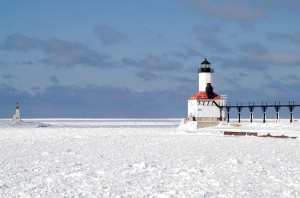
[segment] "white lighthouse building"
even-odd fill
[[[14,116],[13,117],[13,122],[20,122],[21,121],[20,114],[20,108],[18,103],[17,101],[16,108],[16,112]]]
[[[193,124],[197,128],[212,126],[218,125],[220,121],[225,120],[225,114],[222,106],[226,105],[226,96],[221,96],[217,94],[213,91],[213,75],[214,71],[211,67],[211,63],[205,58],[205,60],[201,64],[198,69],[199,79],[199,91],[192,96],[188,100],[188,117],[184,122],[189,122]]]

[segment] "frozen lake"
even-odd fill
[[[198,133],[186,133],[177,129],[180,119],[33,119],[25,121],[19,125],[14,125],[8,120],[0,120],[0,197],[300,197],[300,139],[289,139],[246,137],[236,137]]]

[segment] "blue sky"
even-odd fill
[[[250,1],[232,0],[143,0],[97,0],[81,1],[77,0],[49,1],[30,0],[24,1],[10,0],[12,1],[0,0],[0,117],[9,117],[13,114],[16,101],[20,101],[22,117],[180,117],[185,117],[187,113],[187,99],[198,91],[198,81],[197,66],[207,57],[215,70],[213,86],[216,93],[227,95],[230,101],[287,101],[291,100],[300,101],[300,84],[299,80],[300,64],[300,11],[300,1],[296,0],[285,1],[281,0]]]

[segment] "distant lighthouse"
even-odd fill
[[[16,112],[14,116],[13,117],[13,121],[16,122],[20,122],[21,121],[20,114],[20,107],[17,101],[16,106]]]
[[[222,106],[224,106],[226,102],[226,96],[221,96],[217,94],[213,91],[212,80],[213,82],[213,75],[214,71],[211,67],[211,63],[205,58],[205,59],[200,65],[198,69],[199,79],[199,91],[192,96],[188,100],[188,117],[186,121],[191,122],[196,125],[197,128],[212,126],[220,124],[218,123],[225,119],[225,114],[223,110]]]

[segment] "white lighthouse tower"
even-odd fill
[[[198,69],[199,79],[199,91],[192,96],[188,100],[188,117],[185,122],[192,122],[198,128],[218,125],[220,121],[225,120],[225,114],[222,106],[224,106],[226,102],[226,97],[222,97],[218,94],[214,93],[212,84],[213,82],[213,75],[214,71],[211,67],[211,63],[205,58],[205,59],[201,64]]]
[[[14,116],[13,117],[13,121],[16,122],[20,122],[21,121],[20,114],[20,107],[17,101],[16,106],[16,112]]]

